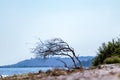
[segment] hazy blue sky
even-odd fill
[[[101,44],[101,43],[106,42],[120,35],[120,0],[0,0],[0,65],[15,63],[21,60],[28,59],[34,56],[33,55],[30,51],[30,48],[35,46],[34,45],[38,40],[38,38],[41,38],[41,40],[51,39],[52,38],[59,37],[66,41],[74,48],[75,48],[76,53],[84,56],[88,55],[89,57],[90,55],[95,56],[98,48]]]

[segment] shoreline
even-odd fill
[[[0,80],[16,80],[14,79],[19,80],[120,80],[120,64],[108,64],[110,65],[105,64],[107,65],[103,65],[96,67],[92,67],[88,69],[77,69],[69,70],[59,69],[49,70],[46,72],[39,71],[38,73],[31,73],[19,75],[15,75],[2,78],[0,78]]]

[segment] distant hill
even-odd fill
[[[21,61],[15,64],[10,65],[0,66],[1,67],[64,67],[64,64],[56,59],[59,59],[65,61],[69,66],[73,66],[73,63],[71,59],[69,58],[65,58],[55,57],[51,57],[53,58],[43,59],[33,58]],[[91,60],[95,57],[91,56],[83,56],[78,58],[81,60],[83,66],[86,67],[91,66]]]

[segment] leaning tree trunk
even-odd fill
[[[63,63],[64,65],[64,67],[69,69],[69,67],[65,62],[60,59],[55,59]]]
[[[73,55],[76,59],[80,65],[80,68],[82,68],[82,63],[81,62],[75,54],[76,53],[72,50]]]
[[[70,56],[72,55],[62,53],[60,54],[54,54],[57,55],[62,55],[70,57],[73,63],[75,68],[77,68],[76,61],[75,63],[74,57]]]
[[[69,55],[69,56],[72,60],[74,64],[74,67],[77,68],[77,65],[73,57]]]
[[[61,54],[62,55],[64,55],[70,57],[73,62],[75,68],[77,68],[77,67],[76,63],[74,59],[71,55],[67,54],[63,54],[65,53]]]

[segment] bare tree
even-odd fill
[[[35,53],[37,57],[48,58],[46,57],[53,56],[57,56],[55,55],[60,56],[66,56],[70,57],[73,62],[74,66],[74,68],[80,68],[81,67],[82,69],[82,65],[81,62],[76,55],[73,48],[69,46],[66,42],[59,38],[53,38],[55,39],[48,40],[44,42],[43,43],[40,39],[40,42],[36,44],[38,45],[33,49],[33,53]],[[64,61],[60,61],[62,62],[66,65],[64,66],[67,66]],[[77,65],[78,63],[79,65],[80,66]]]

